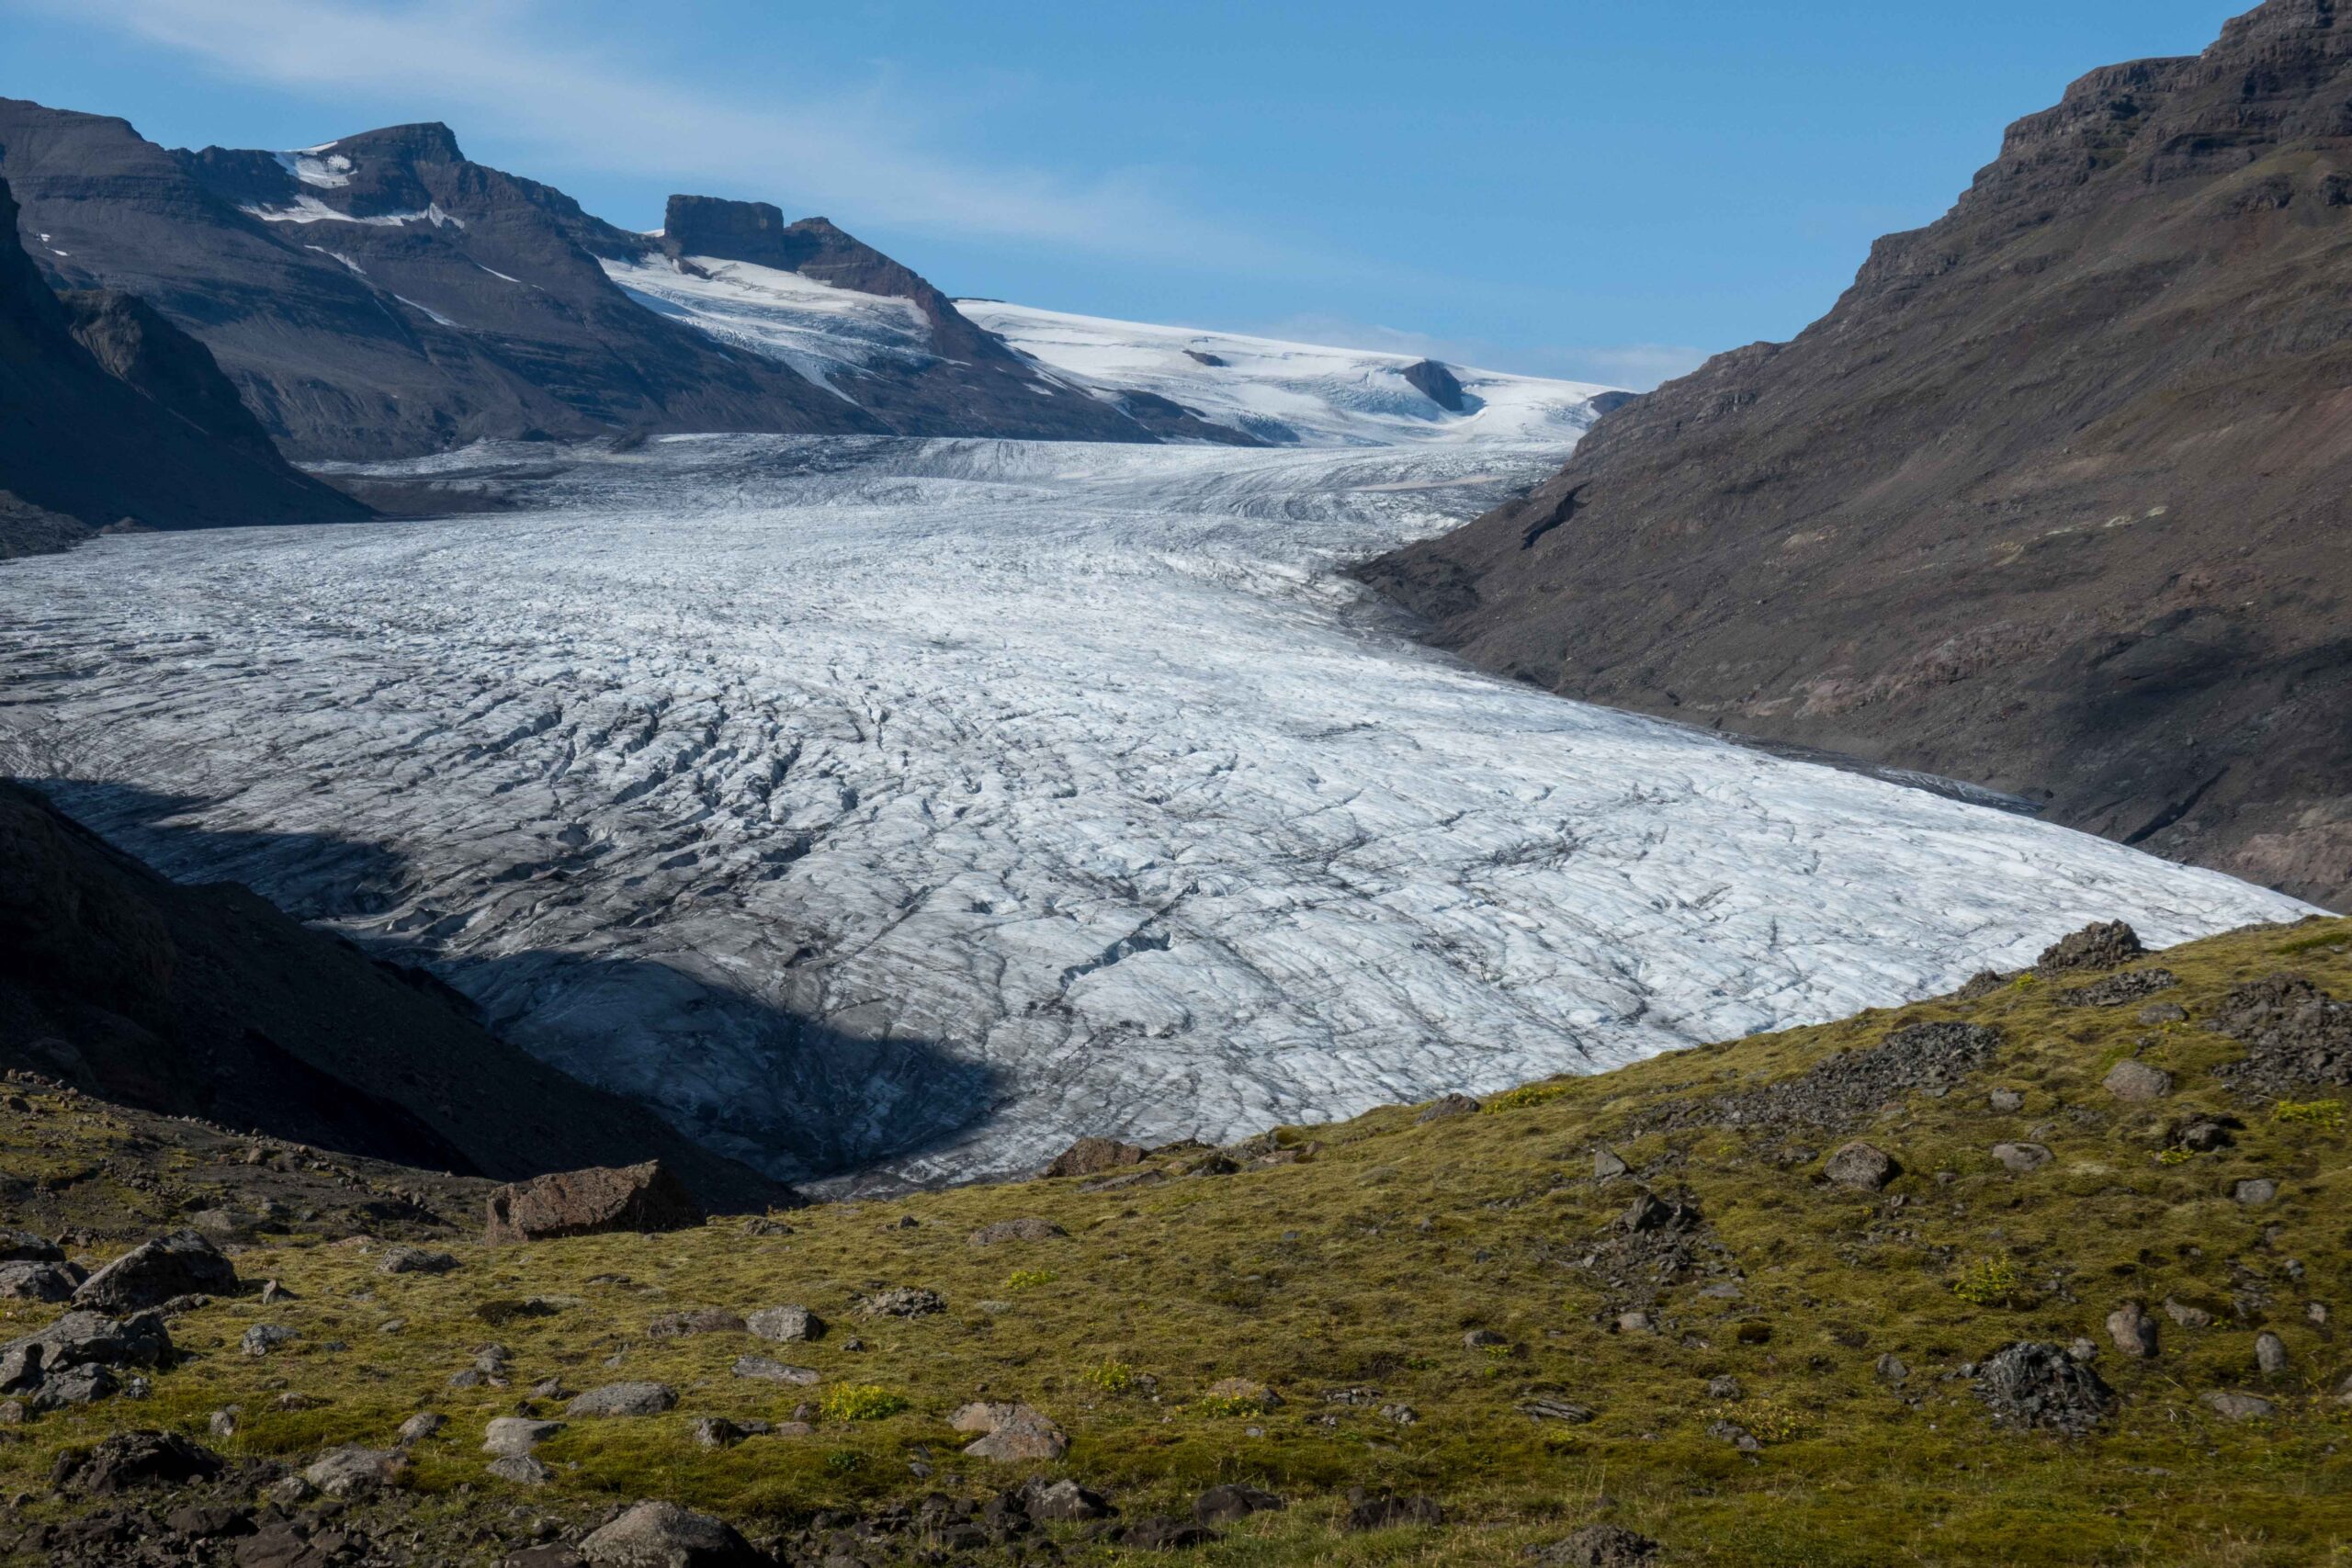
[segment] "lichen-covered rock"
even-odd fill
[[[668,1385],[645,1380],[612,1383],[581,1393],[567,1404],[566,1414],[573,1417],[641,1416],[663,1413],[676,1406],[677,1392]]]
[[[624,1232],[664,1232],[703,1224],[705,1214],[681,1181],[658,1161],[620,1168],[594,1168],[548,1175],[501,1188],[488,1198],[485,1240],[494,1245],[564,1236]]]
[[[360,1497],[396,1483],[405,1472],[407,1458],[397,1450],[376,1450],[358,1445],[349,1445],[327,1451],[303,1471],[303,1478],[310,1485],[332,1497]]]
[[[2117,1099],[2138,1102],[2151,1101],[2164,1098],[2172,1092],[2174,1080],[2170,1073],[2136,1058],[2128,1058],[2116,1063],[2102,1080],[2102,1087]]]
[[[1859,1139],[1841,1145],[1824,1164],[1822,1174],[1829,1183],[1850,1190],[1871,1191],[1881,1190],[1897,1174],[1894,1159],[1874,1145]]]

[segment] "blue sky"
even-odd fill
[[[822,211],[949,289],[1069,310],[1430,352],[1471,364],[1644,386],[1721,347],[1792,333],[1831,304],[1878,233],[1932,220],[1997,148],[2000,128],[2098,63],[2204,48],[2236,5],[2187,0],[1974,0],[1970,6],[1628,0],[1190,4],[672,1],[659,7],[597,0],[0,0],[0,93],[125,117],[165,144],[294,147],[400,119],[447,119],[472,158],[553,182],[612,221],[650,229],[673,189],[774,200],[793,216]]]

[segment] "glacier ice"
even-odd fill
[[[1556,443],[1272,450],[735,436],[663,439],[631,452],[477,449],[404,467],[447,479],[496,473],[530,508],[454,520],[125,536],[0,570],[6,761],[96,828],[182,878],[234,877],[381,952],[427,963],[525,1046],[779,1174],[851,1187],[1007,1172],[1080,1134],[1209,1137],[1622,1062],[1682,1044],[1891,1003],[2012,964],[2090,918],[2126,918],[2155,942],[2305,912],[2290,898],[1984,806],[1748,749],[1488,678],[1418,647],[1339,568],[1465,515],[1555,464]]]

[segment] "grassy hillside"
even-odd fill
[[[172,1320],[187,1362],[155,1376],[153,1393],[0,1428],[0,1492],[41,1495],[55,1456],[127,1426],[175,1427],[232,1457],[300,1463],[337,1442],[381,1444],[420,1410],[450,1421],[413,1449],[401,1517],[458,1561],[493,1561],[537,1517],[571,1529],[623,1500],[667,1497],[800,1551],[812,1513],[873,1514],[933,1492],[983,1497],[1034,1474],[1069,1475],[1108,1494],[1126,1519],[1186,1512],[1205,1485],[1246,1482],[1290,1500],[1182,1554],[1199,1564],[1510,1563],[1594,1520],[1653,1537],[1668,1564],[2291,1564],[2352,1562],[2352,1357],[2340,1337],[2352,1304],[2351,1089],[2232,1071],[2248,1045],[2204,1027],[2236,987],[2285,969],[2352,998],[2352,920],[2250,930],[2141,960],[2179,982],[2107,1007],[2068,1002],[2098,972],[2033,979],[1527,1088],[1457,1115],[1392,1107],[1337,1126],[1277,1130],[1251,1146],[1159,1155],[1106,1191],[1072,1178],[828,1206],[662,1236],[599,1236],[495,1249],[457,1241],[447,1275],[379,1273],[386,1242],[294,1228],[237,1255],[242,1276],[281,1280],[291,1300],[226,1299]],[[1996,1423],[1966,1371],[2011,1342],[2081,1340],[2120,1404],[2083,1438]],[[536,1450],[554,1478],[528,1492],[485,1475],[483,1422],[525,1407],[561,1419],[560,1399],[528,1397],[548,1377],[573,1390],[651,1379],[679,1391],[666,1415],[574,1419]],[[110,1158],[126,1124],[93,1103],[44,1093],[6,1122],[6,1170],[19,1178]],[[970,1399],[1026,1401],[1069,1434],[1058,1462],[967,1459],[944,1418]],[[663,1314],[805,1304],[833,1325],[818,1342],[777,1345],[740,1332],[650,1333]],[[205,1201],[223,1152],[181,1157],[122,1200],[141,1223]],[[1446,1511],[1442,1526],[1344,1531],[1350,1486],[1429,1495]],[[1896,1162],[1883,1190],[1826,1180],[1826,1157],[1859,1137]],[[699,1447],[696,1416],[785,1422],[808,1404],[812,1430]],[[859,1316],[854,1301],[890,1286],[937,1292],[945,1308],[910,1319]],[[2103,1325],[2128,1300],[2157,1320],[2157,1354],[2125,1357]],[[2104,1085],[2127,1057],[2171,1075],[2169,1093],[2132,1100]],[[821,1375],[807,1388],[732,1375],[740,1356],[767,1355]],[[490,1341],[507,1348],[509,1386],[450,1386]],[[1060,1525],[1045,1532],[1073,1562],[1136,1556]],[[2202,1401],[2213,1390],[2259,1394],[2271,1415],[2231,1420]],[[1023,1218],[1066,1233],[975,1246],[979,1228]],[[240,1337],[266,1323],[300,1336],[266,1357],[241,1354]],[[59,1308],[10,1303],[10,1336],[51,1321]],[[2278,1337],[2285,1370],[2256,1367],[2261,1331]],[[233,1437],[207,1437],[210,1412],[243,1407]],[[1279,1404],[1213,1388],[1236,1377],[1267,1387]],[[32,1501],[16,1517],[47,1519],[81,1505]],[[989,1545],[932,1561],[1014,1561]]]

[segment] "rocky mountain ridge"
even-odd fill
[[[2339,906],[2352,896],[2352,647],[2344,631],[2352,556],[2343,498],[2352,491],[2352,331],[2341,305],[2352,267],[2352,28],[2330,0],[2272,0],[2233,21],[2202,56],[2119,64],[2084,76],[2053,108],[2021,119],[1950,214],[1928,228],[1881,239],[1836,308],[1791,343],[1750,344],[1606,415],[1555,479],[1449,536],[1396,551],[1366,569],[1369,580],[1428,617],[1432,638],[1482,664],[1569,695],[1895,763],[2040,798],[2053,819]]]

